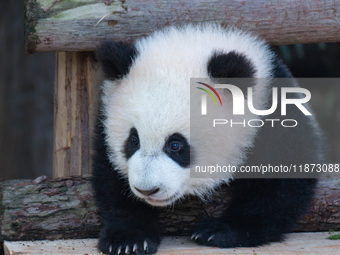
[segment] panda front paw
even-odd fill
[[[249,237],[247,231],[233,227],[228,223],[221,221],[217,219],[210,219],[205,221],[198,225],[194,231],[193,236],[192,234],[191,239],[201,245],[210,246],[214,246],[222,248],[238,247],[243,246],[241,247],[253,246]]]
[[[98,246],[99,250],[105,254],[116,255],[123,255],[127,254],[132,255],[132,254],[137,255],[153,254],[157,252],[160,242],[160,238],[156,235],[148,237],[146,234],[141,231],[137,231],[129,233],[125,231],[116,231],[107,229],[103,229],[100,236]]]

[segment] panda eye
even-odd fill
[[[131,158],[138,149],[140,149],[140,142],[137,130],[135,129],[137,128],[131,128],[130,133],[128,137],[125,142],[124,149],[125,154],[126,158],[127,159]]]
[[[183,148],[183,144],[177,141],[171,141],[168,146],[169,146],[169,150],[172,152],[173,152],[177,153],[178,152]]]
[[[136,146],[139,146],[139,140],[138,136],[134,135],[132,135],[131,138],[131,142],[134,146],[138,147]]]
[[[179,133],[174,133],[167,138],[165,143],[164,144],[163,151],[175,162],[182,167],[188,167],[190,164],[190,148],[189,144],[187,140],[184,136]]]

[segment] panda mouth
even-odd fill
[[[152,205],[161,206],[165,206],[171,204],[178,199],[179,195],[180,194],[176,193],[175,194],[165,199],[156,199],[149,197],[144,199],[146,200],[146,201]]]

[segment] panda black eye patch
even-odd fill
[[[124,150],[126,158],[128,159],[132,157],[135,152],[140,148],[140,143],[138,133],[136,129],[137,128],[131,128],[129,135],[129,136],[126,141],[125,144]]]
[[[185,137],[178,133],[176,133],[172,135],[166,140],[164,147],[164,152],[173,160],[181,166],[184,167],[188,167],[190,164],[190,147]]]

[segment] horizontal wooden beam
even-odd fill
[[[101,226],[91,188],[90,177],[68,177],[46,180],[43,176],[35,180],[13,180],[0,183],[0,241],[5,240],[35,240],[69,238],[86,238],[97,237]],[[196,222],[207,216],[218,217],[226,207],[230,198],[232,186],[226,186],[208,204],[194,198],[185,200],[175,206],[173,210],[166,208],[161,210],[160,218],[166,235],[189,235],[191,229]],[[308,213],[298,222],[295,231],[317,231],[340,230],[340,179],[321,179],[313,202]]]
[[[253,254],[266,255],[272,254],[289,255],[294,255],[298,254],[302,255],[321,254],[337,254],[340,250],[340,242],[327,239],[331,235],[327,232],[321,232],[319,233],[296,233],[288,234],[284,242],[273,243],[259,247],[235,248],[222,249],[202,246],[197,245],[192,241],[185,237],[166,237],[162,241],[157,255],[194,255],[198,254],[213,255],[230,255],[245,254],[249,255]],[[20,242],[5,242],[5,255],[17,255],[21,254],[32,255],[48,255],[53,254],[57,255],[72,254],[91,254],[93,255],[100,254],[97,249],[97,239],[82,239],[80,240],[68,240],[46,241]]]
[[[191,1],[183,0],[164,1],[144,0],[89,0],[85,1],[75,0],[24,0],[25,12],[25,23],[26,45],[27,52],[44,51],[92,51],[100,41],[111,39],[123,41],[130,41],[142,36],[149,34],[153,31],[171,25],[181,25],[191,23],[216,22],[226,27],[233,26],[257,33],[272,45],[286,44],[328,42],[340,42],[340,0],[313,0],[307,1],[285,0],[279,1],[275,0],[207,1],[195,0]]]

